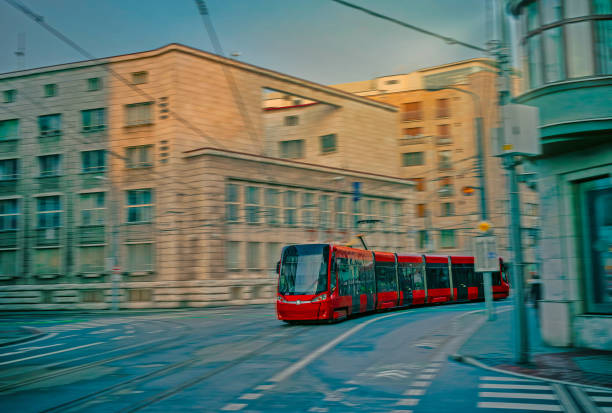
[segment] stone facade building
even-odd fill
[[[291,242],[320,241],[348,242],[357,230],[367,230],[374,246],[408,251],[414,248],[406,233],[411,222],[412,182],[397,177],[396,156],[397,107],[180,45],[173,44],[152,51],[9,73],[0,75],[0,90],[3,100],[0,106],[0,309],[37,309],[106,308],[110,305],[110,266],[121,272],[121,308],[165,308],[268,301],[273,297],[275,280],[272,271],[282,245]],[[300,96],[327,108],[328,123],[316,117],[312,120],[334,138],[333,154],[297,160],[281,160],[267,145],[268,126],[263,101],[267,89]],[[360,227],[361,219],[370,219],[370,224]],[[359,188],[359,196],[354,201],[355,188]]]
[[[540,304],[540,326],[543,339],[551,345],[585,347],[612,350],[612,61],[610,51],[612,47],[612,5],[609,1],[587,0],[510,1],[506,3],[517,22],[520,41],[518,51],[524,65],[525,79],[522,92],[515,99],[517,103],[539,107],[541,155],[533,159],[538,177],[538,188],[541,199],[541,233],[543,299]]]
[[[414,220],[413,235],[418,252],[432,251],[443,254],[473,254],[473,237],[478,234],[478,224],[481,218],[478,160],[478,144],[476,130],[476,118],[482,118],[482,139],[488,219],[496,236],[499,254],[508,260],[512,259],[508,234],[509,210],[506,177],[500,158],[494,158],[491,141],[498,117],[496,79],[497,75],[494,63],[488,59],[473,59],[422,69],[412,73],[386,76],[364,81],[333,85],[339,89],[397,106],[400,112],[398,123],[398,151],[399,175],[415,182]],[[537,272],[538,196],[534,190],[521,188],[524,258],[527,274]],[[469,197],[462,193],[463,187],[476,188]]]

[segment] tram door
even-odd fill
[[[452,266],[453,279],[455,286],[457,290],[457,295],[456,300],[468,300],[468,284],[467,269],[461,264],[457,264]]]
[[[361,304],[361,296],[363,283],[361,281],[362,276],[361,265],[362,263],[357,259],[350,259],[351,279],[351,291],[350,291],[352,300],[351,313],[359,313]]]
[[[408,263],[397,263],[398,269],[399,287],[401,292],[403,296],[403,301],[399,304],[405,306],[413,304],[413,277],[414,269],[415,265]]]

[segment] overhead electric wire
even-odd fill
[[[488,50],[481,47],[446,36],[434,32],[397,19],[382,14],[374,11],[343,0],[330,0],[332,1],[345,6],[365,13],[374,17],[388,21],[421,33],[427,35],[437,38],[444,41],[448,44],[456,44],[488,54]]]

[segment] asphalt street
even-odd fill
[[[3,411],[20,413],[48,411],[129,412],[139,411],[162,412],[186,411],[213,412],[233,411],[248,412],[444,412],[577,411],[562,386],[499,373],[461,364],[448,359],[477,328],[483,303],[416,308],[368,315],[329,325],[287,325],[276,320],[274,306],[260,306],[117,315],[84,314],[10,315],[0,321],[38,328],[47,334],[35,340],[0,348],[0,398]],[[588,398],[609,397],[605,394],[587,389],[582,394]],[[510,311],[509,302],[498,303],[498,311]]]

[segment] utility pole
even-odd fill
[[[522,249],[519,189],[517,179],[516,166],[521,163],[516,161],[514,155],[510,154],[503,157],[504,166],[508,171],[508,184],[510,204],[510,229],[513,258],[514,304],[515,308],[514,315],[515,358],[518,363],[525,363],[529,362],[528,337],[528,329],[524,297],[523,258]],[[497,7],[496,14],[500,40],[497,46],[496,54],[500,76],[499,99],[499,110],[500,116],[498,132],[504,134],[502,108],[510,102],[510,93],[511,83],[509,61],[510,57],[509,50],[509,30],[507,26],[505,0],[497,0]],[[504,136],[500,134],[500,141],[504,143]]]

